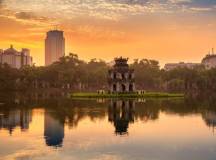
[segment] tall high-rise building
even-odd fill
[[[60,57],[63,57],[65,53],[65,39],[63,33],[63,31],[56,30],[52,30],[48,32],[47,31],[47,36],[45,40],[45,64],[46,66],[52,64],[54,62],[58,61]]]

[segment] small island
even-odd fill
[[[72,93],[69,97],[76,98],[141,98],[150,97],[154,98],[173,97],[184,97],[184,94],[174,93],[154,92],[147,92],[143,90],[136,90],[135,85],[135,79],[134,70],[130,68],[127,62],[128,62],[128,58],[124,58],[120,57],[121,58],[115,58],[115,63],[112,67],[108,72],[108,84],[109,88],[107,91],[103,90],[99,90],[96,92],[89,92],[85,93],[85,92],[76,93]]]
[[[91,92],[86,93],[82,92],[78,93],[73,93],[69,96],[72,98],[183,98],[184,96],[184,94],[179,93],[175,93],[157,92],[146,92],[140,93],[141,91],[140,92],[128,93],[127,94],[123,93],[113,93],[99,92],[101,93],[93,92],[89,93]]]

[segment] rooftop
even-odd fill
[[[212,48],[211,54],[209,50],[209,53],[203,58],[202,62],[206,60],[208,60],[212,58],[215,58],[216,56],[216,54],[214,52],[214,48]]]
[[[6,49],[4,52],[4,54],[15,54],[19,52],[13,48],[13,45],[11,45],[10,48]]]
[[[212,58],[216,58],[216,54],[208,54],[203,58],[202,62],[206,60],[208,60]]]
[[[128,60],[128,58],[119,57],[120,58],[116,57],[118,58],[115,58],[115,63],[114,67],[119,67],[119,66],[123,67],[127,67],[130,65],[127,64]]]
[[[24,53],[25,56],[30,56],[30,50],[26,48],[22,48],[22,50],[20,51],[16,51],[18,50],[14,49],[13,45],[11,45],[10,48],[3,50],[4,49],[0,49],[0,54],[9,55],[21,55],[21,53]]]

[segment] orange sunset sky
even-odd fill
[[[70,52],[78,54],[81,59],[88,60],[95,58],[110,61],[117,56],[129,57],[131,61],[137,58],[144,58],[155,59],[160,61],[161,66],[168,62],[177,62],[181,61],[190,62],[200,62],[212,47],[216,47],[216,0],[0,0],[0,48],[7,49],[12,43],[16,49],[29,48],[33,57],[33,60],[36,65],[44,65],[44,41],[47,31],[54,28],[55,25],[65,32],[66,46],[66,55]]]

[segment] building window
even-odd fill
[[[116,79],[117,77],[116,72],[115,74],[114,72],[113,79]]]
[[[126,79],[124,73],[122,73],[122,79]]]
[[[132,74],[129,74],[129,79],[132,79]]]
[[[113,87],[113,91],[116,92],[117,90],[116,84],[114,84]]]
[[[129,91],[132,92],[133,92],[133,84],[130,84],[129,87]]]
[[[123,83],[122,85],[122,92],[125,92],[126,91],[126,87]]]

